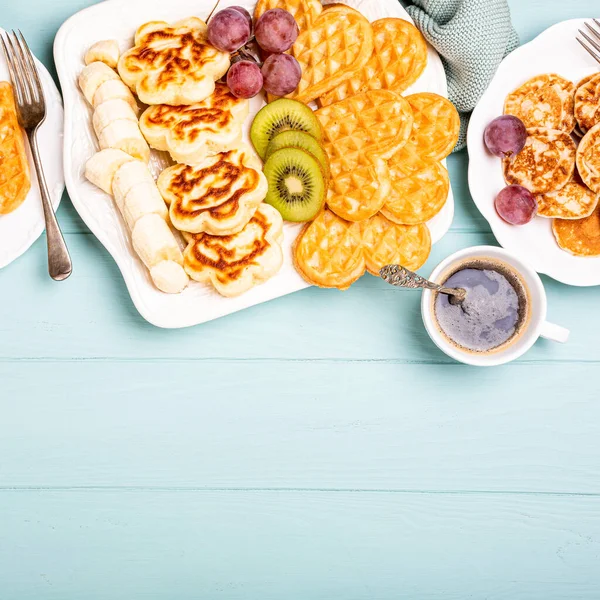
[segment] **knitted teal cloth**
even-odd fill
[[[456,151],[465,147],[468,121],[472,111],[493,77],[502,59],[519,45],[518,35],[512,26],[507,0],[406,0],[407,10],[429,43],[438,51],[446,71],[448,82],[449,98],[456,105],[461,117],[461,129]]]

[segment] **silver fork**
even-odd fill
[[[37,134],[39,128],[46,118],[46,107],[43,89],[35,62],[22,33],[13,31],[12,36],[8,33],[0,37],[7,62],[14,90],[19,122],[25,131],[29,140],[40,191],[46,224],[49,275],[55,280],[61,281],[69,277],[72,271],[71,259],[55,215],[44,174],[38,147]]]
[[[590,37],[586,32],[580,29],[578,30],[581,37],[576,37],[577,40],[581,45],[596,61],[600,63],[600,44],[597,42],[600,41],[600,32],[587,21],[585,25],[587,29],[594,37]],[[600,21],[597,19],[593,19],[594,24],[600,29]]]

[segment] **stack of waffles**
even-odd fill
[[[429,93],[402,95],[422,74],[427,64],[427,47],[420,31],[403,19],[387,18],[370,23],[360,12],[342,4],[323,5],[317,0],[259,0],[255,16],[273,8],[283,8],[293,13],[302,32],[291,50],[301,65],[303,74],[299,87],[290,97],[305,103],[317,102],[316,114],[324,129],[324,145],[331,163],[331,175],[326,207],[313,222],[306,225],[296,242],[294,256],[297,269],[306,280],[318,286],[346,289],[367,270],[375,275],[385,264],[398,263],[410,269],[420,269],[430,253],[431,240],[426,223],[443,208],[449,193],[448,174],[441,162],[452,150],[458,138],[459,118],[455,107],[445,98]]]

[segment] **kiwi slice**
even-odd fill
[[[283,148],[272,153],[264,167],[264,173],[268,181],[269,189],[265,201],[279,211],[285,220],[295,222],[304,222],[313,219],[323,207],[327,188],[322,168],[318,160],[311,154],[299,148]]]
[[[265,161],[275,152],[283,148],[294,147],[302,149],[310,153],[318,160],[322,167],[327,181],[330,175],[330,169],[329,160],[326,152],[317,140],[309,134],[302,131],[297,131],[289,130],[277,134],[270,142],[266,150]]]
[[[290,130],[304,131],[319,141],[322,141],[323,134],[320,123],[311,109],[299,101],[283,98],[266,105],[257,114],[253,122],[250,134],[253,145],[260,156],[264,159],[268,145],[272,138],[280,132]]]

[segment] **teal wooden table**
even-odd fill
[[[363,600],[600,599],[600,289],[573,289],[547,280],[550,319],[573,330],[567,346],[541,342],[521,361],[502,368],[480,371],[454,364],[434,348],[421,327],[418,294],[400,292],[367,275],[347,293],[310,289],[204,326],[182,331],[160,331],[145,323],[134,310],[116,266],[65,199],[58,213],[76,266],[72,279],[57,285],[46,276],[45,239],[0,274],[0,600],[274,599]],[[28,0],[0,5],[0,27],[20,27],[41,59],[52,69],[52,40],[61,23],[92,0]],[[435,248],[424,273],[453,251],[495,241],[470,199],[466,183],[467,155],[462,153],[449,160],[458,209],[451,232]],[[513,18],[523,42],[564,18],[592,16],[598,0],[511,0]]]

